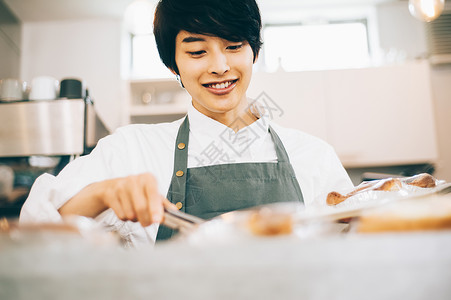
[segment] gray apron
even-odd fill
[[[302,193],[287,154],[279,137],[270,126],[268,130],[274,142],[278,163],[241,163],[225,164],[201,167],[187,168],[189,133],[189,122],[187,116],[179,129],[176,142],[173,177],[166,198],[176,205],[180,210],[204,219],[209,219],[230,211],[248,208],[269,203],[296,201],[303,202]],[[157,235],[157,241],[169,239],[175,234],[173,230],[161,225]]]

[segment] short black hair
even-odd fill
[[[154,35],[161,60],[168,68],[179,74],[175,59],[175,40],[178,33],[182,30],[193,33],[215,36],[234,42],[247,41],[251,47],[254,55],[254,62],[257,57],[262,44],[261,37],[261,29],[262,25],[260,11],[255,0],[160,0],[156,8],[154,22]]]

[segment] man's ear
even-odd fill
[[[172,72],[170,73],[172,73],[177,76],[178,75],[180,75],[176,73],[178,72],[174,72],[176,71],[171,68],[168,69]]]

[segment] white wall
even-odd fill
[[[0,1],[0,78],[19,78],[20,61],[21,27],[20,23],[4,5]]]
[[[23,24],[22,41],[21,78],[26,81],[30,81],[33,77],[43,75],[53,76],[59,80],[69,77],[81,78],[85,81],[91,95],[94,99],[96,108],[101,118],[109,129],[114,129],[122,123],[123,115],[122,111],[123,101],[123,82],[120,77],[121,21],[113,19],[93,19],[89,20],[40,22],[29,22]]]
[[[423,56],[427,53],[426,38],[424,23],[415,18],[409,13],[407,1],[402,1],[398,2],[381,4],[377,6],[377,18],[380,48],[386,53],[392,50],[405,53],[407,59],[412,59]]]

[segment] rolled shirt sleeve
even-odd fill
[[[96,148],[89,155],[78,158],[71,162],[56,176],[46,173],[37,178],[31,189],[28,197],[21,210],[19,221],[23,223],[44,222],[61,222],[62,218],[58,211],[64,204],[85,187],[91,183],[98,182],[103,180],[125,176],[135,173],[143,172],[145,170],[134,170],[128,167],[124,159],[128,154],[124,153],[124,146],[127,142],[123,137],[122,133],[119,129],[119,132],[100,140]],[[152,244],[155,240],[158,224],[154,224],[145,228],[138,223],[128,221],[126,222],[119,220],[112,209],[107,209],[96,217],[95,220],[100,223],[109,231],[114,231],[119,234],[125,246],[144,244]]]

